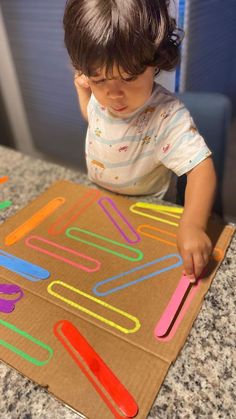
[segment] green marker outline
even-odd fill
[[[0,324],[15,332],[29,340],[33,342],[37,345],[45,349],[49,352],[49,356],[47,360],[43,361],[41,361],[29,355],[20,349],[1,339],[0,340],[0,345],[1,345],[15,353],[23,358],[28,361],[37,366],[42,366],[49,362],[54,352],[52,348],[46,344],[35,338],[26,332],[18,328],[14,325],[1,319],[0,320]]]
[[[135,262],[139,261],[143,259],[143,252],[139,249],[134,248],[128,245],[118,242],[115,241],[104,236],[91,232],[87,230],[76,227],[71,227],[66,230],[66,236],[70,238],[81,242],[84,243],[113,254],[117,256],[130,261]],[[130,250],[130,251],[135,253],[139,256],[136,258],[120,253],[108,248],[75,236],[70,233],[71,230],[73,230],[84,233],[91,236],[101,239],[105,241]]]

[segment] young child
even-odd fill
[[[169,186],[171,170],[179,176],[186,173],[187,177],[184,212],[180,224],[177,237],[178,248],[183,260],[184,270],[192,283],[199,276],[208,262],[212,249],[210,240],[205,231],[214,198],[216,179],[210,151],[199,134],[189,113],[180,101],[168,91],[155,82],[155,76],[160,70],[172,70],[178,62],[180,40],[175,21],[168,13],[168,1],[162,0],[67,0],[64,18],[65,43],[75,70],[75,84],[82,113],[89,123],[86,140],[86,156],[89,178],[102,187],[121,194],[135,195],[154,194],[162,199]]]

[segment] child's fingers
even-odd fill
[[[75,73],[74,82],[76,87],[89,88],[90,88],[87,77],[84,75],[83,74],[81,75],[77,73]]]
[[[184,272],[191,282],[195,282],[194,265],[192,254],[189,252],[186,251],[181,253],[183,254],[181,255],[183,260]]]
[[[198,252],[193,255],[194,269],[195,277],[198,278],[201,274],[207,263],[208,259],[207,255],[204,256],[202,253]]]

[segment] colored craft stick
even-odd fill
[[[197,293],[199,289],[201,284],[200,281],[197,283],[193,283],[187,295],[186,299],[184,299],[181,305],[181,309],[178,312],[167,334],[163,336],[159,337],[155,334],[155,330],[154,333],[156,339],[162,342],[167,342],[171,341],[174,337],[183,320],[189,309],[192,301]]]
[[[213,249],[212,256],[216,261],[220,261],[224,259],[224,253],[222,249],[218,247],[216,247]]]
[[[84,292],[79,289],[61,281],[52,281],[47,288],[47,291],[56,298],[77,309],[104,323],[126,334],[136,332],[141,327],[139,320],[135,317],[115,307]],[[134,323],[135,325],[133,328],[129,329],[118,324],[113,321],[108,319],[73,301],[56,292],[52,289],[54,285],[59,285],[70,291],[74,292],[77,297],[79,295],[93,302],[99,306],[105,307],[107,309],[111,311],[119,314]]]
[[[9,177],[7,176],[3,176],[5,177],[1,177],[0,180],[0,184],[3,183],[7,182],[9,179]]]
[[[23,330],[20,329],[16,327],[16,326],[1,319],[0,320],[0,325],[1,325],[18,334],[19,335],[24,337],[25,339],[34,343],[38,346],[46,350],[49,354],[48,358],[47,359],[42,361],[31,356],[25,352],[18,348],[5,341],[2,339],[0,339],[0,345],[1,345],[6,348],[13,352],[27,361],[35,365],[36,366],[42,366],[48,363],[51,358],[53,354],[53,349],[49,346],[32,336]]]
[[[70,238],[81,242],[104,251],[112,254],[119,257],[133,262],[135,261],[136,262],[143,259],[143,254],[141,250],[137,249],[134,248],[130,246],[113,240],[101,235],[99,235],[90,231],[83,229],[75,227],[72,227],[66,230],[66,236]],[[131,253],[138,255],[137,257],[132,257],[106,247],[101,245],[82,238],[75,235],[71,234],[71,232],[78,232],[88,236],[94,237],[100,241],[110,243],[120,248],[128,249]]]
[[[70,225],[77,220],[78,217],[90,206],[96,201],[101,194],[101,192],[97,190],[93,189],[92,189],[87,192],[81,197],[79,199],[74,205],[54,222],[48,230],[49,234],[54,235],[60,234],[64,232],[68,227]]]
[[[148,237],[152,238],[168,245],[176,247],[177,246],[176,243],[176,239],[177,235],[174,233],[169,232],[165,230],[155,227],[151,225],[145,224],[143,224],[138,226],[137,231],[141,234]],[[172,241],[164,239],[155,234],[151,234],[150,232],[145,231],[145,229],[152,232],[154,231],[155,232],[156,231],[165,235],[169,237],[173,237],[175,240],[175,241]]]
[[[70,248],[63,246],[39,236],[30,236],[25,240],[25,244],[33,249],[63,262],[70,265],[87,272],[94,272],[100,269],[101,263],[98,261],[84,254],[78,252]],[[92,267],[86,266],[51,251],[34,244],[32,244],[32,241],[37,242],[44,243],[48,246],[53,249],[59,249],[70,255],[75,255],[78,260],[82,259],[91,263]]]
[[[15,303],[19,301],[24,295],[23,291],[21,289],[18,285],[12,284],[0,284],[0,294],[11,295],[20,293],[19,297],[13,300],[14,299],[4,299],[0,298],[0,312],[6,313],[10,313],[14,310],[15,306]]]
[[[6,252],[0,249],[0,266],[1,266],[11,271],[16,273],[21,276],[33,282],[36,282],[41,280],[46,279],[50,276],[50,273],[46,270],[25,260],[24,260]]]
[[[54,325],[54,333],[81,370],[94,386],[96,390],[103,399],[116,418],[118,413],[106,395],[108,394],[116,406],[127,418],[132,418],[138,414],[138,407],[132,396],[107,365],[99,355],[92,347],[86,339],[72,323],[66,320],[62,320]]]
[[[141,240],[139,236],[132,226],[120,211],[117,207],[115,203],[112,199],[105,197],[99,199],[98,203],[103,210],[107,216],[117,229],[126,241],[131,244],[137,243]],[[131,239],[130,239],[122,228],[122,224],[125,225],[126,229],[128,228],[129,234],[130,232]],[[111,213],[115,213],[116,217],[118,214],[119,224],[116,220]],[[108,209],[107,207],[107,203],[109,204]]]
[[[34,229],[53,213],[61,206],[64,204],[65,200],[66,199],[62,197],[58,197],[52,200],[38,211],[26,221],[8,235],[6,236],[5,241],[5,245],[8,246],[15,244],[18,241],[24,236]]]
[[[172,269],[176,268],[182,264],[182,260],[179,254],[170,254],[163,257],[159,258],[140,266],[134,268],[130,270],[109,278],[96,283],[93,289],[94,294],[98,296],[105,296],[120,290],[139,283],[168,271]],[[129,279],[130,275],[135,272],[144,271],[147,267],[161,263],[163,261],[168,261],[171,259],[177,259],[177,262],[165,267],[155,271],[153,273],[142,276],[132,280]],[[128,282],[122,283],[124,284],[114,286],[113,284],[118,282],[117,280],[127,276]],[[98,289],[106,284],[113,285],[113,288],[111,288],[106,291],[98,291]]]
[[[143,202],[136,202],[136,206],[144,209],[144,208],[159,212],[167,213],[182,214],[184,210],[184,208],[182,207],[178,207],[162,205],[155,204]]]
[[[12,205],[12,201],[2,201],[4,202],[0,202],[0,210],[7,208]]]
[[[186,294],[189,290],[191,286],[191,284],[187,276],[183,274],[174,293],[171,298],[160,320],[159,321],[155,330],[155,334],[159,337],[163,336],[167,333],[173,322],[173,321]]]
[[[142,203],[136,203],[132,205],[129,207],[130,211],[134,213],[142,216],[148,218],[152,219],[156,221],[160,221],[160,222],[168,224],[174,226],[178,227],[179,223],[174,222],[167,219],[166,218],[158,217],[155,215],[154,215],[141,211],[140,208],[146,209],[150,209],[145,206],[146,207],[143,207]],[[164,215],[164,214],[172,217],[176,217],[180,218],[181,217],[174,215],[176,214],[169,214],[159,211],[155,210],[155,212],[159,213]]]

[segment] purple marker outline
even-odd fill
[[[128,221],[123,215],[117,207],[112,199],[107,197],[103,197],[98,200],[98,203],[102,209],[108,217],[118,230],[123,237],[128,243],[133,244],[137,243],[140,241],[140,237]],[[104,200],[109,202],[112,207],[124,222],[135,236],[136,236],[136,240],[130,240],[127,236],[123,231],[115,220],[105,207],[102,202]]]
[[[12,295],[13,294],[20,293],[19,297],[13,300],[7,300],[0,298],[0,312],[6,313],[10,313],[14,310],[15,306],[15,303],[21,299],[24,295],[23,291],[21,289],[18,285],[12,284],[0,284],[0,294]]]

